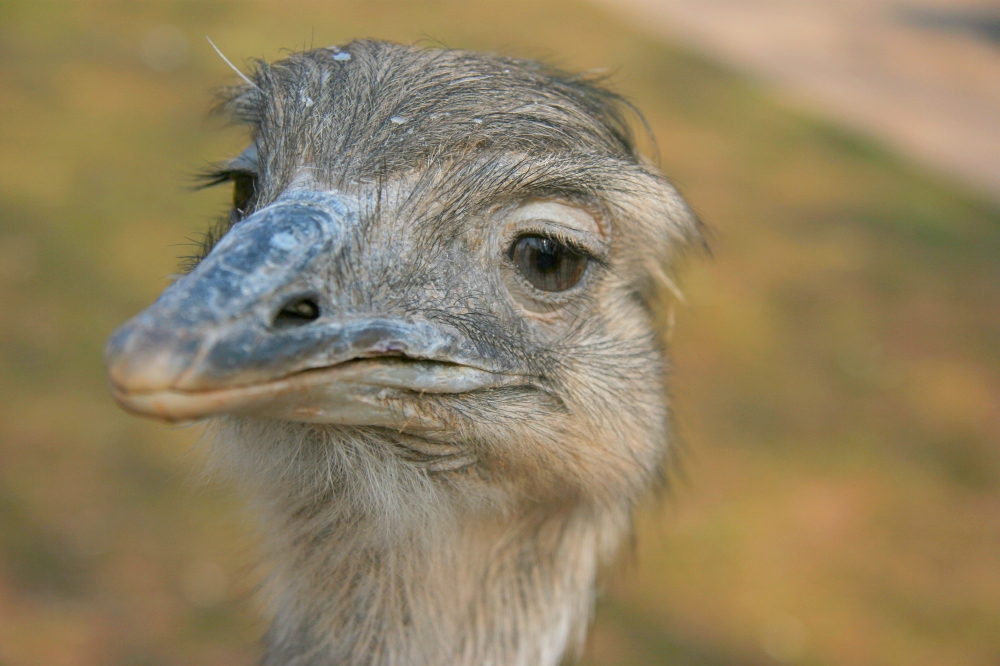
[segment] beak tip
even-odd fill
[[[134,393],[142,393],[159,391],[173,387],[190,364],[191,358],[190,350],[178,348],[176,341],[135,325],[134,321],[126,324],[112,334],[105,346],[104,357],[107,376],[117,400],[121,403],[119,396],[124,397]]]

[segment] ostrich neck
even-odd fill
[[[537,507],[511,518],[472,513],[401,530],[389,535],[375,519],[361,519],[351,525],[329,525],[318,535],[315,516],[286,516],[270,530],[273,564],[270,604],[275,620],[266,640],[265,666],[374,665],[440,665],[548,666],[558,664],[567,649],[578,649],[591,609],[598,554],[613,522],[575,508],[556,510]]]

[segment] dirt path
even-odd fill
[[[1000,3],[961,0],[595,0],[649,29],[679,40],[773,82],[819,112],[881,138],[922,163],[971,183],[1000,200]]]

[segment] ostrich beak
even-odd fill
[[[516,379],[495,370],[463,335],[437,323],[397,317],[338,312],[327,277],[350,228],[358,223],[358,206],[336,194],[299,192],[281,199],[236,225],[195,269],[169,287],[154,304],[116,331],[107,343],[105,355],[112,394],[127,411],[169,421],[188,421],[222,413],[243,414],[299,421],[400,427],[420,424],[410,401],[399,399],[426,393],[463,393],[512,383]],[[279,314],[304,297],[320,303],[313,318],[284,321]]]

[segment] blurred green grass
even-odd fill
[[[574,69],[611,68],[614,84],[645,112],[658,138],[662,165],[715,231],[713,260],[690,265],[684,286],[690,305],[681,312],[674,339],[676,399],[684,467],[666,501],[643,512],[634,552],[609,574],[587,653],[586,664],[817,664],[984,665],[1000,661],[1000,209],[957,184],[919,170],[865,138],[787,107],[755,82],[627,27],[603,12],[578,2],[269,2],[49,3],[26,1],[0,3],[0,363],[0,665],[251,664],[262,627],[252,607],[253,538],[229,489],[197,480],[196,429],[173,429],[131,418],[112,406],[104,384],[101,351],[106,334],[162,291],[187,243],[225,206],[226,191],[187,192],[191,172],[240,150],[246,135],[207,115],[214,89],[234,76],[201,37],[208,34],[234,61],[369,36],[544,57]]]

